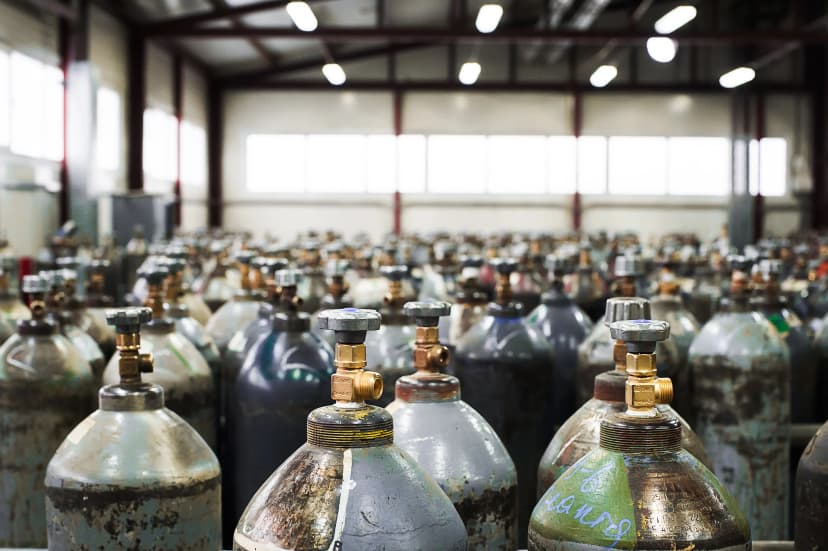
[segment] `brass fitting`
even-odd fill
[[[403,290],[402,281],[392,280],[388,282],[388,290],[384,298],[384,302],[388,305],[401,305],[403,301]]]
[[[625,386],[625,399],[627,406],[627,414],[635,416],[650,416],[656,413],[654,409],[657,404],[667,404],[671,402],[673,397],[673,387],[670,378],[661,378],[657,377],[656,354],[634,354],[628,353],[626,357],[626,371],[628,376]]]
[[[414,363],[415,367],[418,371],[431,372],[438,372],[447,366],[450,359],[450,352],[448,348],[440,344],[438,327],[429,327],[417,326],[415,336]]]
[[[383,387],[382,377],[377,373],[363,370],[367,364],[366,357],[366,348],[364,343],[356,344],[350,344],[336,343],[334,364],[337,369],[331,380],[332,384],[332,398],[338,402],[363,402],[370,399],[376,400],[382,395]]]
[[[164,292],[161,284],[155,283],[148,283],[148,291],[147,298],[144,305],[152,310],[152,318],[155,320],[162,319],[164,315]]]
[[[615,340],[613,346],[613,358],[616,372],[626,373],[627,367],[627,348],[626,343],[622,340]]]
[[[242,262],[238,263],[238,268],[240,275],[240,281],[242,291],[247,291],[251,290],[250,269],[249,264]]]
[[[122,384],[134,384],[141,383],[141,373],[151,373],[154,368],[152,353],[140,353],[140,333],[128,333],[124,334],[118,333],[115,339],[116,348],[119,352],[119,372]]]
[[[510,280],[510,274],[504,273],[498,273],[495,291],[497,304],[506,305],[512,300],[512,290]]]

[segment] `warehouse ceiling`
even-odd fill
[[[695,4],[699,16],[680,31],[686,34],[696,33],[700,38],[688,44],[697,52],[685,64],[688,79],[715,72],[717,60],[727,63],[761,60],[787,47],[797,31],[826,34],[825,6],[814,11],[810,2],[791,0],[542,0],[500,0],[505,12],[496,32],[490,35],[475,34],[474,21],[483,0],[308,0],[319,24],[315,32],[300,32],[284,9],[288,1],[270,0],[124,0],[125,14],[153,39],[171,43],[201,62],[214,75],[235,81],[268,80],[309,76],[321,80],[320,66],[325,63],[384,63],[380,78],[395,79],[396,63],[393,56],[412,51],[442,51],[433,63],[448,63],[447,75],[468,57],[502,59],[511,80],[518,71],[510,65],[555,73],[579,79],[579,65],[595,65],[624,51],[641,50],[656,20],[678,4]],[[808,8],[822,19],[803,12]],[[757,40],[743,37],[750,32]],[[791,79],[786,72],[780,78]]]

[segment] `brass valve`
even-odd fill
[[[517,268],[518,263],[515,259],[507,258],[495,258],[489,262],[493,267],[497,274],[496,287],[495,286],[496,303],[502,306],[508,305],[512,299],[512,291],[510,279],[511,275]]]
[[[623,339],[627,345],[626,368],[627,378],[625,390],[625,398],[628,415],[640,417],[650,417],[658,415],[655,405],[671,403],[673,396],[673,387],[670,378],[658,378],[655,349],[657,342],[666,340],[670,333],[670,325],[666,322],[640,319],[616,322],[610,325],[612,337],[616,339]]]
[[[415,335],[414,364],[418,372],[439,372],[447,366],[450,360],[450,354],[449,349],[440,343],[438,326],[440,317],[449,315],[451,306],[445,302],[407,302],[404,307],[404,313],[408,316],[414,318],[417,325]]]
[[[171,304],[176,304],[183,293],[183,271],[185,267],[185,263],[181,260],[174,258],[169,258],[164,262],[164,266],[168,269],[168,274],[165,281],[165,297],[167,302]]]
[[[139,276],[147,280],[148,292],[144,306],[148,307],[151,311],[153,320],[163,319],[164,315],[164,283],[169,273],[166,267],[152,265],[148,269],[140,271]]]
[[[249,251],[240,251],[236,256],[240,278],[241,289],[244,291],[251,291],[250,264],[253,258],[253,254]]]
[[[408,267],[400,265],[393,265],[391,266],[382,266],[380,270],[381,274],[388,279],[388,290],[384,298],[384,302],[388,305],[401,307],[404,301],[402,279],[408,274]]]
[[[336,341],[334,364],[337,369],[331,380],[331,397],[338,403],[361,403],[367,400],[376,400],[382,395],[383,381],[380,374],[364,370],[367,364],[366,349],[364,342],[367,331],[379,329],[381,317],[377,311],[348,308],[336,310],[326,310],[319,314],[319,329],[333,330],[336,334]]]
[[[296,269],[280,269],[275,274],[276,291],[279,298],[279,306],[286,311],[296,311],[303,304],[303,299],[297,295],[297,288],[303,277],[303,271]]]
[[[107,312],[106,319],[108,324],[116,327],[116,348],[119,352],[119,372],[122,385],[136,385],[141,384],[141,373],[152,373],[154,368],[152,355],[148,353],[140,353],[140,325],[147,323],[153,319],[152,311],[148,308],[130,308],[121,310],[112,310]]]
[[[47,313],[45,301],[45,295],[48,289],[46,281],[38,275],[27,275],[23,277],[22,287],[22,291],[30,296],[29,307],[32,313],[32,319],[36,321],[45,319]]]

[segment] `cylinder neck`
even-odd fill
[[[630,417],[623,414],[617,414],[601,421],[599,444],[601,448],[615,452],[635,454],[652,454],[676,452],[681,449],[682,428],[677,418],[673,417],[669,418],[660,414],[652,418],[640,418]]]
[[[397,399],[410,403],[456,401],[460,399],[460,384],[457,378],[442,372],[450,361],[450,350],[439,342],[439,327],[435,326],[417,326],[415,333],[414,364],[417,371],[413,374],[401,377],[396,383],[395,394]]]

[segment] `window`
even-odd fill
[[[10,108],[10,64],[8,52],[0,51],[0,147],[8,147],[10,138],[10,125],[11,121]]]
[[[312,135],[307,137],[307,191],[314,192],[360,192],[364,190],[365,184],[365,137],[357,135]]]
[[[488,191],[494,193],[512,193],[541,194],[546,192],[546,138],[542,136],[489,136],[488,141],[487,169],[488,175]]]
[[[427,173],[428,191],[438,193],[483,193],[486,189],[486,136],[446,135],[428,136],[427,153]]]
[[[787,144],[784,138],[762,138],[759,142],[758,152],[759,178],[759,186],[762,196],[780,196],[785,195],[788,170],[787,155]]]
[[[608,191],[613,194],[636,194],[641,195],[666,193],[667,165],[667,139],[663,137],[629,137],[615,136],[608,139]]]
[[[198,187],[205,187],[207,179],[207,154],[206,133],[204,129],[187,121],[183,121],[181,125],[181,180],[183,185]]]
[[[587,194],[600,194],[606,192],[607,170],[607,141],[605,137],[595,136],[588,136],[578,138],[577,149],[577,187],[580,193]]]
[[[668,193],[675,195],[727,195],[730,191],[731,169],[731,157],[730,142],[727,138],[704,137],[677,137],[668,139]]]
[[[63,75],[60,69],[46,65],[37,60],[14,51],[10,59],[11,105],[11,130],[9,142],[11,151],[16,154],[52,160],[61,160],[63,156]]]
[[[144,113],[144,157],[143,164],[144,171],[151,181],[174,182],[177,176],[177,142],[178,138],[177,125],[177,119],[172,115],[158,109],[147,109]],[[164,187],[154,186],[150,182],[149,188],[158,191],[170,191]]]
[[[426,191],[426,137],[422,135],[403,135],[396,138],[397,148],[397,184],[396,189],[403,193],[421,193]]]
[[[548,152],[547,159],[549,187],[550,192],[556,194],[570,194],[575,192],[576,188],[577,168],[576,164],[577,152],[577,139],[572,136],[550,136],[547,141],[547,148]]]
[[[370,135],[365,137],[365,152],[364,159],[366,174],[365,182],[367,191],[373,193],[391,193],[396,190],[397,140],[393,135]]]
[[[116,91],[106,88],[100,88],[97,93],[97,117],[96,126],[97,130],[96,161],[99,169],[107,171],[117,171],[120,165],[121,115],[120,98]]]
[[[247,165],[247,188],[254,192],[304,192],[305,174],[305,160],[306,152],[305,135],[249,135],[246,143]]]

